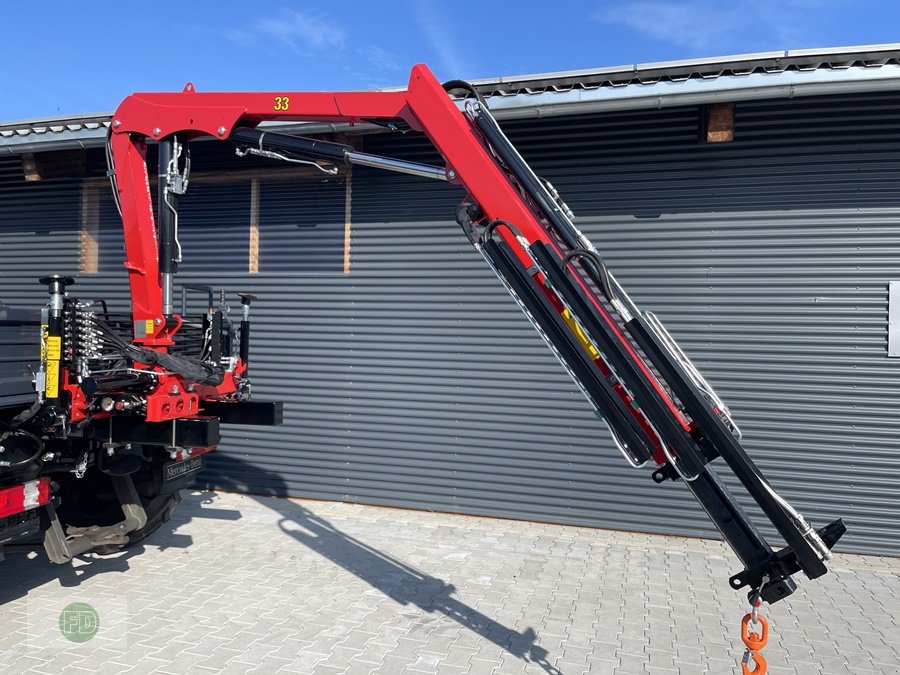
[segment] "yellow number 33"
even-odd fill
[[[287,96],[276,96],[274,99],[274,110],[279,111],[288,111],[290,103],[290,98]]]

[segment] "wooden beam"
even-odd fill
[[[706,142],[710,143],[727,142],[733,141],[734,137],[734,114],[735,104],[732,102],[710,104],[707,109]]]
[[[260,189],[260,178],[251,178],[250,205],[250,221],[249,240],[248,273],[255,274],[259,272],[259,211]]]
[[[39,181],[41,178],[34,155],[30,153],[26,153],[19,156],[22,164],[24,180],[27,182],[32,182]]]
[[[351,224],[352,200],[352,170],[348,168],[345,175],[345,198],[344,221],[344,242],[343,271],[346,275],[350,272],[351,264],[351,240],[352,228]]]
[[[351,270],[352,221],[352,167],[348,167],[344,170],[345,188],[344,233],[344,241],[343,274],[349,274]],[[360,152],[363,148],[363,140],[359,134],[353,134],[342,133],[334,135],[333,142],[349,145]]]
[[[99,272],[99,233],[100,193],[96,186],[91,184],[82,184],[80,242],[80,258],[79,269],[80,273],[95,274]]]

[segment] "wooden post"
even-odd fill
[[[100,194],[96,184],[84,182],[82,186],[81,220],[80,227],[80,258],[79,269],[81,273],[95,274],[99,272],[99,200]]]
[[[343,271],[346,275],[350,272],[351,260],[351,241],[352,181],[352,167],[347,167],[345,177],[345,199],[344,222],[344,244]]]
[[[260,181],[259,177],[251,179],[250,204],[250,220],[249,243],[249,273],[254,274],[259,273],[259,213]]]

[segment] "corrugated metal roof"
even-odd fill
[[[97,113],[75,117],[68,116],[29,121],[10,122],[0,124],[0,151],[14,154],[33,151],[36,145],[42,151],[56,150],[75,147],[95,147],[103,143],[107,135],[112,113]]]
[[[807,71],[825,68],[830,69],[866,68],[900,63],[900,43],[889,44],[834,48],[818,50],[792,50],[630,65],[593,69],[514,76],[507,76],[472,81],[483,95],[504,96],[551,91],[567,91],[573,88],[589,89],[604,86],[620,87],[635,84],[653,84],[661,81],[682,82],[693,79],[711,79],[730,75],[739,76],[757,73],[779,73],[792,70]]]
[[[18,135],[53,133],[60,133],[68,131],[76,131],[84,129],[91,130],[109,126],[111,113],[97,113],[75,117],[65,116],[32,121],[25,121],[11,122],[0,124],[0,136],[7,137]]]
[[[596,109],[655,107],[695,104],[729,95],[735,99],[759,98],[761,93],[768,97],[800,95],[799,88],[809,84],[807,94],[824,94],[856,82],[865,90],[900,84],[900,43],[810,50],[792,50],[558,72],[479,79],[471,81],[484,96],[495,98],[490,105],[498,118],[526,117],[586,112]],[[38,143],[43,151],[76,146],[97,146],[105,138],[112,113],[0,123],[0,151],[15,153],[32,151]],[[336,130],[336,125],[303,125],[308,134]],[[834,78],[822,77],[822,71],[840,75]],[[882,69],[879,77],[870,76],[875,69]]]

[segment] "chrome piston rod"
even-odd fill
[[[441,167],[363,153],[354,151],[346,153],[345,160],[350,164],[371,167],[422,177],[447,181],[448,177],[446,169]]]
[[[238,155],[253,154],[290,161],[298,161],[317,165],[320,160],[330,164],[367,166],[421,177],[446,181],[454,176],[442,167],[375,155],[358,151],[351,146],[318,139],[308,138],[249,128],[237,128],[232,133],[231,138],[238,146]]]

